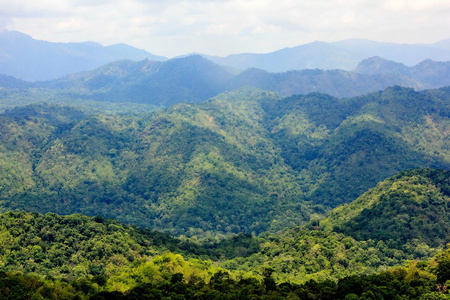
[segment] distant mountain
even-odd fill
[[[44,83],[40,86],[60,89],[70,92],[73,96],[79,95],[97,100],[103,100],[119,102],[132,102],[152,104],[168,107],[178,102],[197,102],[206,100],[224,91],[224,84],[231,79],[232,75],[222,67],[200,56],[195,56],[173,59],[163,62],[158,62],[146,60],[138,62],[126,61],[118,61],[99,68],[93,71],[85,72],[69,76],[62,79]]]
[[[235,75],[226,68],[216,64],[198,55],[193,55],[161,62],[144,60],[140,62],[120,61],[112,63],[91,71],[76,74],[57,80],[41,83],[37,86],[49,88],[74,98],[82,98],[106,101],[144,103],[167,107],[175,103],[184,102],[199,102],[204,101],[220,93],[244,87],[253,87],[279,93],[284,96],[314,92],[326,93],[338,97],[350,97],[385,89],[390,86],[396,85],[413,88],[418,90],[424,88],[421,83],[400,74],[359,74],[347,71],[337,70],[311,70],[293,71],[281,73],[271,73],[258,69],[250,69]]]
[[[443,48],[437,44],[400,44],[379,42],[361,39],[351,39],[332,43],[335,46],[352,52],[355,57],[359,57],[360,60],[371,57],[376,56],[382,57],[386,59],[402,63],[408,66],[413,66],[424,60],[430,59],[436,61],[450,61],[450,50]]]
[[[25,34],[15,31],[4,30],[0,32],[0,73],[29,81],[41,81],[55,79],[69,74],[93,69],[108,63],[122,59],[141,60],[146,58],[151,60],[162,61],[167,58],[154,55],[142,50],[123,44],[104,46],[94,42],[72,43],[58,43],[36,40]]]
[[[406,44],[384,43],[359,39],[351,39],[343,41],[330,43],[319,41],[290,48],[285,48],[274,52],[261,54],[249,53],[236,54],[225,57],[202,55],[206,58],[220,65],[227,66],[227,71],[233,74],[235,69],[244,70],[251,68],[256,68],[276,73],[294,70],[312,69],[335,70],[333,69],[353,70],[361,60],[375,56],[381,57],[411,66],[428,59],[435,61],[450,61],[450,45],[448,40],[432,44]],[[36,40],[25,34],[15,31],[2,30],[0,34],[0,66],[1,74],[13,76],[17,78],[29,81],[39,81],[55,79],[73,73],[91,70],[105,64],[119,60],[128,59],[138,61],[145,59],[156,61],[164,61],[168,58],[151,54],[145,51],[123,44],[112,45],[106,47],[94,42],[74,43],[55,43]]]
[[[424,60],[429,59],[436,61],[450,61],[450,47],[448,41],[444,41],[437,43],[428,45],[422,44],[405,44],[385,43],[359,39],[351,39],[338,42],[329,43],[325,42],[315,42],[295,47],[282,49],[274,52],[262,54],[248,53],[231,55],[226,57],[204,56],[216,63],[229,66],[243,70],[250,68],[256,68],[263,69],[269,72],[283,72],[292,70],[313,69],[317,68],[326,70],[337,69],[350,70],[354,69],[361,60],[374,56],[378,56],[405,64],[409,66],[415,65]]]
[[[242,54],[236,54],[225,57],[205,56],[209,59],[219,64],[229,66],[243,70],[250,68],[256,68],[265,70],[269,72],[283,72],[291,70],[316,69],[340,69],[349,70],[353,68],[360,59],[353,56],[352,52],[345,49],[341,49],[325,42],[316,42],[291,48],[282,49],[274,52],[263,54],[246,53]]]
[[[418,64],[411,67],[408,67],[403,64],[391,61],[378,57],[373,57],[364,60],[358,64],[357,68],[354,71],[355,73],[371,75],[398,75],[409,78],[413,81],[418,82],[425,88],[435,88],[450,85],[450,62],[437,62],[430,60],[423,61]]]
[[[438,48],[450,50],[450,39],[446,39],[444,40],[443,40],[433,44],[433,46]]]
[[[261,69],[248,69],[238,74],[199,55],[192,55],[160,62],[147,60],[136,62],[129,60],[116,61],[93,70],[74,74],[52,81],[29,83],[4,75],[0,77],[0,87],[4,88],[1,92],[2,105],[9,107],[14,106],[14,100],[20,93],[21,97],[17,105],[28,102],[33,103],[37,101],[56,102],[67,102],[83,100],[122,103],[127,102],[164,107],[168,107],[176,103],[185,102],[195,103],[204,101],[220,93],[246,87],[251,87],[276,92],[283,96],[316,92],[324,93],[340,98],[357,96],[385,89],[395,85],[421,90],[427,88],[439,88],[450,84],[450,63],[438,62],[427,60],[413,67],[408,67],[402,64],[375,57],[362,61],[353,72],[341,70],[321,70],[317,69],[301,70],[278,73],[270,73]]]
[[[418,90],[424,88],[420,82],[399,74],[359,74],[355,72],[340,70],[323,70],[315,69],[284,72],[282,73],[272,73],[259,69],[249,69],[233,77],[225,86],[229,89],[233,89],[248,86],[277,92],[284,96],[289,96],[297,94],[305,94],[313,92],[325,93],[337,97],[348,97],[357,96],[371,92],[382,90],[390,86],[396,85],[413,88]]]

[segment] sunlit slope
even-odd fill
[[[102,215],[123,221],[166,231],[177,235],[200,236],[245,232],[258,234],[267,230],[275,230],[309,221],[311,214],[322,214],[339,204],[351,202],[378,182],[405,169],[424,167],[449,168],[449,89],[415,92],[410,89],[395,87],[357,98],[339,99],[321,94],[312,94],[282,99],[269,92],[247,89],[222,94],[202,104],[178,104],[168,109],[148,114],[122,115],[88,114],[72,109],[44,105],[13,109],[0,117],[5,129],[2,133],[2,171],[0,180],[3,184],[0,192],[2,210],[19,209],[66,214],[77,212],[89,215]]]
[[[399,246],[405,243],[415,240],[426,243],[431,246],[442,246],[449,242],[450,236],[449,204],[450,200],[450,174],[449,170],[419,169],[401,172],[397,175],[379,183],[376,187],[365,193],[352,203],[339,207],[332,211],[328,218],[322,221],[322,225],[362,240],[370,239],[388,241],[391,246]]]

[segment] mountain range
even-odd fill
[[[154,107],[168,107],[176,103],[183,102],[195,103],[204,101],[220,93],[246,87],[253,87],[278,93],[282,96],[315,92],[325,93],[339,98],[357,96],[385,89],[394,85],[409,87],[419,90],[427,88],[438,88],[450,84],[450,62],[436,62],[428,60],[412,67],[375,57],[363,60],[353,72],[340,70],[307,70],[273,73],[258,69],[249,69],[238,74],[197,55],[158,62],[147,60],[136,62],[128,60],[117,61],[93,70],[70,75],[58,80],[30,83],[6,76],[0,76],[0,86],[2,86],[2,106],[5,108],[17,105],[17,97],[20,93],[20,102],[24,104],[38,101],[76,103],[89,100],[98,103],[132,103],[150,105]]]
[[[256,68],[263,69],[269,72],[283,72],[291,70],[314,69],[323,69],[328,70],[332,69],[353,70],[360,61],[370,57],[377,56],[405,64],[409,66],[415,65],[424,60],[429,59],[437,61],[450,61],[449,39],[433,44],[405,44],[385,43],[361,39],[350,39],[342,41],[329,43],[325,42],[315,42],[295,47],[282,49],[271,53],[261,54],[236,54],[225,57],[205,56],[216,63],[234,67],[238,69],[244,70],[248,68]]]
[[[333,70],[338,69],[350,71],[354,69],[360,61],[375,56],[412,66],[417,64],[424,60],[429,59],[436,61],[450,61],[449,39],[432,44],[406,44],[384,43],[366,40],[351,39],[338,42],[329,43],[325,42],[315,42],[295,47],[282,49],[274,52],[262,54],[247,53],[230,55],[226,57],[198,54],[216,63],[241,71],[251,68],[255,68],[277,73],[294,70],[313,69]],[[2,30],[0,34],[0,66],[1,74],[13,76],[17,78],[29,81],[41,81],[55,79],[77,72],[91,70],[111,62],[124,59],[141,60],[145,58],[156,61],[166,61],[166,57],[154,55],[142,50],[123,44],[111,45],[106,47],[94,42],[74,43],[58,43],[36,40],[25,34],[14,31]]]
[[[273,231],[307,221],[315,213],[322,215],[335,206],[350,202],[379,181],[402,170],[420,167],[448,168],[450,164],[448,149],[449,111],[449,88],[419,92],[406,88],[394,87],[364,96],[340,99],[318,93],[284,98],[266,91],[247,89],[222,94],[208,101],[196,104],[182,103],[166,109],[140,115],[126,115],[90,114],[73,108],[47,105],[32,105],[5,111],[1,117],[1,163],[3,171],[0,176],[2,211],[22,209],[43,212],[97,214],[179,235],[193,236],[224,235],[232,233]]]
[[[161,61],[166,59],[165,57],[154,55],[142,50],[123,44],[104,46],[94,42],[72,43],[58,43],[36,40],[25,34],[15,31],[2,30],[0,34],[0,74],[8,75],[28,81],[43,81],[62,77],[73,73],[90,70],[111,62],[124,59],[141,60],[146,58],[157,61]]]
[[[331,43],[318,42],[272,53],[235,55],[223,58],[192,55],[167,60],[125,45],[103,47],[94,43],[53,43],[37,41],[19,32],[0,32],[0,70],[10,70],[0,77],[0,298],[11,299],[418,299],[447,299],[450,282],[450,83],[450,62],[444,62],[450,50],[450,40],[430,45],[402,45],[353,40]],[[340,69],[326,69],[338,63]],[[29,82],[46,77],[51,80]]]

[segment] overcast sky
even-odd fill
[[[105,45],[124,43],[147,50],[151,53],[168,57],[195,52],[213,55],[225,56],[229,54],[246,52],[265,53],[287,47],[291,47],[319,40],[329,42],[352,38],[364,38],[377,41],[407,43],[431,43],[450,38],[450,0],[254,0],[250,1],[242,0],[147,0],[0,0],[0,28],[19,31],[30,35],[36,39],[58,42],[72,42],[95,41]]]

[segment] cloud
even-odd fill
[[[35,38],[53,41],[75,42],[91,40],[104,44],[125,43],[148,50],[153,53],[169,56],[194,52],[222,55],[243,52],[268,52],[317,40],[332,41],[350,38],[364,38],[389,42],[432,42],[449,37],[450,27],[450,2],[440,0],[393,0],[377,1],[355,0],[276,0],[164,0],[90,0],[30,1],[20,0],[10,1],[0,0],[0,26],[30,34]]]

